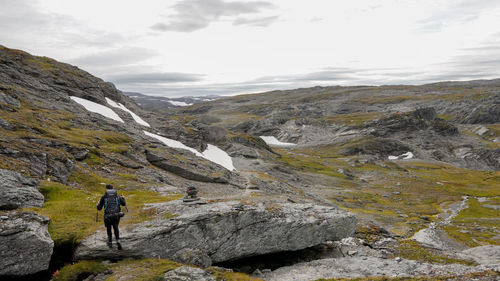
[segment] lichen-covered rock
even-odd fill
[[[267,206],[260,204],[256,206],[240,205],[238,201],[221,202],[203,205],[191,206],[183,205],[179,200],[166,203],[153,205],[160,212],[158,217],[152,221],[143,223],[128,231],[124,231],[121,238],[124,250],[118,252],[108,249],[105,243],[105,231],[99,231],[83,241],[76,251],[75,258],[80,259],[143,257],[152,257],[173,258],[180,255],[180,252],[188,248],[199,252],[209,257],[212,263],[238,259],[245,257],[277,252],[298,250],[320,244],[326,241],[335,241],[354,234],[356,222],[356,216],[333,207],[310,204],[276,203]],[[167,214],[173,219],[159,219]]]
[[[173,270],[169,271],[164,274],[163,280],[166,281],[216,281],[216,278],[208,272],[201,269],[187,266],[183,266]]]
[[[22,207],[43,207],[44,197],[39,191],[39,180],[37,179],[27,178],[14,171],[0,169],[0,209],[14,209]]]
[[[40,216],[32,212],[28,212],[18,213],[13,212],[0,215],[0,276],[20,276],[33,274],[48,269],[53,249],[54,244],[49,235],[48,230],[48,225],[49,221],[46,217]]]

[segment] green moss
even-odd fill
[[[163,280],[162,277],[164,273],[168,271],[173,270],[181,266],[181,264],[168,260],[162,259],[142,259],[140,260],[125,260],[109,265],[109,266],[113,272],[113,274],[105,280],[110,281],[148,281]]]
[[[93,274],[98,274],[108,270],[108,267],[100,262],[96,261],[80,261],[78,263],[66,266],[54,274],[53,281],[73,281],[82,280],[89,276]]]
[[[34,209],[36,212],[46,216],[51,219],[49,226],[49,233],[56,244],[67,243],[78,243],[84,238],[96,230],[102,224],[96,222],[96,209],[95,205],[100,196],[96,193],[72,188],[56,182],[42,181],[40,189],[46,200],[43,208]]]
[[[345,125],[352,126],[360,126],[362,125],[366,122],[372,121],[382,116],[382,113],[376,112],[358,112],[360,113],[340,114],[326,117],[326,121],[329,123]]]
[[[482,207],[480,202],[474,198],[468,199],[468,207],[460,212],[453,220],[453,224],[443,228],[448,234],[451,237],[461,242],[470,247],[474,247],[486,244],[500,245],[500,241],[494,238],[499,234],[500,230],[496,230],[500,224],[500,216],[497,210]]]

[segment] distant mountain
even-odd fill
[[[214,95],[209,96],[193,97],[186,97],[172,98],[157,96],[150,96],[135,92],[122,92],[131,98],[138,104],[144,108],[157,109],[164,109],[182,107],[209,101],[213,101],[222,97]]]

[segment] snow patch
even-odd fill
[[[180,142],[176,140],[171,139],[158,135],[145,131],[143,131],[146,135],[155,138],[163,143],[169,147],[182,149],[190,151],[199,157],[201,157],[220,165],[227,169],[231,171],[235,170],[233,164],[232,159],[227,153],[216,146],[209,144],[208,143],[207,148],[202,154],[193,148],[187,146]]]
[[[181,106],[181,107],[185,106],[189,106],[193,104],[189,104],[181,101],[167,101],[169,102],[173,105],[177,106]]]
[[[260,136],[260,138],[266,142],[266,144],[270,145],[283,146],[293,146],[297,144],[291,143],[282,142],[278,140],[273,136]]]
[[[124,123],[124,121],[110,108],[100,104],[81,98],[73,96],[70,96],[71,99],[77,103],[81,105],[88,111],[92,112],[97,113],[108,118]]]
[[[405,159],[410,159],[414,158],[414,154],[412,152],[408,152],[403,154],[402,154],[398,156],[388,156],[389,161],[390,160]]]
[[[131,111],[122,104],[120,103],[118,103],[106,97],[105,100],[106,98],[107,103],[113,107],[121,109],[129,113],[138,124],[148,127],[150,127],[150,125],[145,121],[133,112]]]
[[[204,158],[220,165],[231,171],[235,170],[234,165],[233,167],[232,159],[227,153],[216,146],[209,144],[207,144],[207,149],[202,153]]]

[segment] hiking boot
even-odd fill
[[[118,250],[122,250],[122,248],[121,244],[119,240],[116,241]]]
[[[112,248],[112,243],[113,242],[109,241],[108,240],[107,245],[109,248]]]

